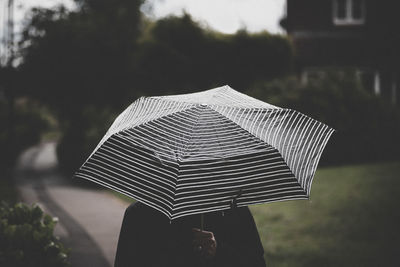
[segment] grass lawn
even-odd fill
[[[131,203],[135,202],[137,200],[132,199],[132,198],[125,195],[121,193],[117,192],[113,190],[109,190],[110,193],[116,196],[126,202],[130,204]]]
[[[318,169],[312,188],[310,200],[290,201],[257,205],[251,207],[264,246],[266,259],[268,267],[325,266],[400,266],[400,229],[400,207],[400,162],[325,168]]]

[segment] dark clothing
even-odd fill
[[[192,248],[192,228],[200,228],[200,215],[187,216],[170,222],[168,218],[158,211],[139,203],[129,205],[125,213],[120,234],[115,262],[115,267],[195,267],[199,266],[216,267],[266,267],[263,255],[264,251],[252,216],[248,208],[237,208],[229,211],[208,213],[204,215],[204,230],[213,232],[217,243],[216,257],[206,263]]]

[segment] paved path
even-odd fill
[[[19,160],[16,172],[17,186],[21,199],[27,203],[37,203],[48,213],[60,219],[56,227],[55,232],[67,247],[71,248],[70,258],[72,267],[109,267],[113,265],[118,238],[124,211],[128,204],[117,198],[105,190],[98,190],[77,185],[77,180],[71,178],[63,177],[57,170],[57,162],[55,152],[55,143],[48,142],[29,149],[23,153]]]

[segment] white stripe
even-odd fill
[[[199,93],[159,97],[140,98],[129,106],[116,119],[88,159],[75,176],[90,180],[136,198],[157,209],[170,218],[175,218],[191,214],[229,208],[229,197],[234,196],[241,188],[252,188],[238,199],[238,205],[277,201],[285,199],[303,199],[308,197],[319,160],[333,129],[296,111],[281,108],[265,103],[236,91],[227,86],[223,86]],[[218,191],[210,190],[211,187]]]

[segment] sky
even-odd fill
[[[246,28],[249,31],[254,32],[266,30],[272,33],[282,33],[283,31],[279,25],[279,21],[284,14],[284,7],[286,0],[151,0],[153,7],[150,15],[154,18],[160,18],[172,14],[178,15],[183,13],[184,9],[188,13],[197,21],[214,29],[226,33],[233,33],[242,28]],[[15,18],[17,23],[22,21],[23,15],[26,10],[33,6],[51,7],[57,4],[62,3],[71,8],[74,6],[72,0],[15,0],[16,11]]]
[[[285,0],[155,0],[153,11],[155,17],[162,17],[171,14],[182,14],[183,10],[189,13],[197,20],[204,23],[212,28],[225,33],[234,33],[239,29],[244,27],[251,32],[258,31],[267,30],[272,33],[280,33],[282,30],[279,25],[279,21],[284,13]]]
[[[65,6],[69,8],[73,8],[74,6],[73,1],[71,0],[14,0],[15,10],[15,23],[17,26],[17,30],[21,24],[22,21],[26,12],[26,11],[35,6],[48,7],[48,8],[53,7],[60,4],[64,4]],[[5,2],[5,0],[0,0],[1,2]]]

